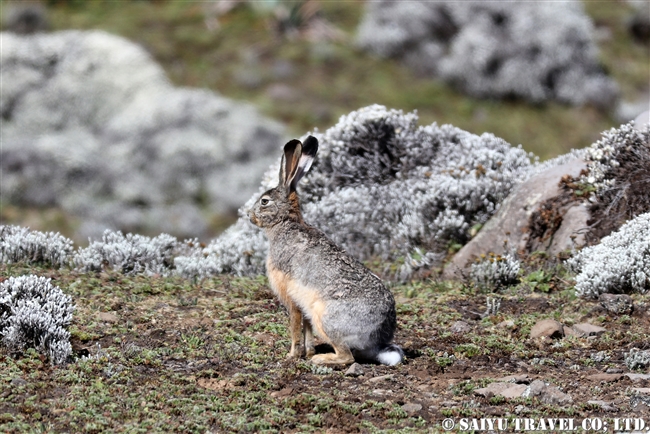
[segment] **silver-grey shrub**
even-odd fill
[[[169,274],[175,255],[179,254],[180,248],[185,254],[189,253],[183,249],[183,245],[174,237],[167,234],[162,234],[153,238],[129,233],[125,235],[118,231],[105,230],[101,240],[91,241],[88,247],[79,249],[74,256],[73,261],[78,269],[85,272],[92,271],[101,271],[105,269],[112,269],[125,274],[133,274],[162,275]]]
[[[2,175],[0,194],[4,201],[23,206],[56,206],[82,220],[77,232],[78,238],[99,237],[106,228],[128,232],[172,233],[180,237],[204,236],[209,223],[209,214],[235,211],[254,192],[265,169],[275,158],[273,152],[283,133],[280,125],[264,117],[251,105],[235,102],[207,90],[175,87],[167,78],[163,70],[143,48],[123,38],[100,31],[65,31],[24,36],[6,32],[0,33],[0,76],[3,86],[0,96],[0,168]]]
[[[650,351],[646,350],[640,350],[637,348],[632,348],[629,352],[625,354],[624,359],[626,366],[631,370],[644,369],[650,367]]]
[[[501,288],[518,283],[519,279],[520,261],[512,254],[507,254],[503,256],[499,255],[490,255],[480,259],[471,265],[470,270],[470,279],[480,288]]]
[[[431,266],[442,259],[450,242],[467,242],[472,226],[484,223],[495,211],[514,186],[526,177],[532,166],[528,155],[519,147],[514,147],[491,134],[475,135],[449,125],[417,126],[417,115],[373,105],[341,117],[338,123],[323,134],[315,132],[320,141],[319,155],[299,187],[305,220],[320,229],[360,260],[376,257],[403,264],[393,277],[406,279],[421,268]],[[176,259],[177,268],[191,273],[206,274],[199,270],[247,274],[263,273],[267,246],[263,234],[248,221],[244,211],[258,198],[256,193],[244,207],[239,221],[220,237],[209,244],[199,256]],[[278,161],[266,174],[260,192],[277,185]]]
[[[594,27],[579,1],[547,2],[514,1],[508,2],[425,0],[400,2],[389,0],[367,2],[367,9],[358,29],[357,43],[363,48],[384,57],[398,58],[422,73],[443,78],[471,95],[482,97],[519,97],[535,102],[557,100],[572,104],[592,103],[604,107],[611,107],[618,97],[618,88],[614,81],[605,75],[598,61],[598,52],[594,37]]]
[[[58,364],[64,363],[71,354],[72,350],[69,340],[70,334],[66,329],[71,322],[74,309],[70,296],[64,294],[60,288],[51,283],[51,279],[32,275],[16,277],[11,277],[0,283],[0,336],[2,344],[12,351],[22,351],[28,348],[34,348],[38,351],[48,356],[53,363]]]
[[[583,297],[597,298],[600,293],[644,293],[650,290],[650,212],[638,216],[625,224],[617,231],[602,239],[599,244],[584,248],[566,262],[572,270],[578,273],[576,277],[576,294]]]
[[[61,267],[69,264],[73,250],[73,241],[56,232],[43,232],[32,230],[26,227],[7,225],[0,225],[0,263],[15,263],[19,262],[48,264],[55,267]]]

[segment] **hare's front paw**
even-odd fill
[[[290,352],[287,354],[286,358],[289,359],[298,359],[304,356],[305,356],[305,351],[304,347],[300,346],[295,346],[297,347],[292,348]]]
[[[354,362],[354,358],[350,355],[345,354],[341,355],[332,353],[326,354],[320,354],[316,355],[311,358],[312,363],[319,365],[343,365],[350,364]]]

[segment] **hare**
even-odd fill
[[[292,140],[285,145],[280,169],[278,186],[263,193],[248,213],[251,222],[264,229],[269,241],[269,251],[266,265],[268,278],[273,291],[289,311],[290,321],[291,347],[288,358],[296,358],[306,355],[315,364],[350,364],[357,359],[373,361],[388,365],[396,365],[403,360],[403,352],[399,347],[391,343],[396,326],[395,300],[378,277],[338,246],[319,230],[303,221],[296,185],[310,168],[318,149],[318,140],[310,135],[303,144],[298,140]],[[334,348],[335,353],[314,355],[313,330]]]

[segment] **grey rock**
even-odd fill
[[[511,329],[515,327],[515,323],[514,320],[504,320],[496,325],[497,327],[502,328]]]
[[[502,396],[509,399],[522,396],[522,395],[527,388],[527,386],[522,384],[515,384],[508,382],[496,382],[490,384],[484,388],[475,389],[474,394],[488,398],[495,396]]]
[[[603,327],[598,326],[587,323],[574,324],[573,329],[578,335],[583,336],[599,336],[608,331]]]
[[[444,277],[448,278],[457,277],[458,270],[466,270],[475,257],[492,252],[499,255],[507,253],[504,242],[507,242],[507,248],[519,251],[542,250],[555,254],[566,249],[584,244],[584,239],[579,230],[586,228],[589,215],[584,206],[577,202],[572,203],[568,208],[559,210],[565,217],[556,233],[544,244],[537,245],[529,242],[529,226],[532,215],[545,200],[560,196],[559,182],[564,175],[576,177],[587,167],[583,160],[575,158],[565,163],[543,171],[517,186],[501,205],[498,212],[485,224],[478,234],[459,251],[445,268]]]
[[[564,325],[566,326],[563,326],[564,335],[567,336],[573,336],[580,337],[581,335],[581,334],[577,332],[571,327]]]
[[[401,406],[401,407],[407,414],[411,415],[420,411],[424,407],[420,404],[416,403],[407,403]]]
[[[635,411],[640,412],[644,412],[650,409],[650,395],[634,395],[630,397],[630,407]]]
[[[522,395],[524,397],[535,397],[541,402],[546,404],[561,405],[569,404],[573,402],[571,396],[561,391],[555,386],[546,385],[542,380],[535,380],[530,384]]]
[[[650,380],[650,374],[630,373],[626,373],[625,376],[629,378],[629,379],[633,381],[637,381]]]
[[[528,375],[526,374],[520,374],[518,375],[511,375],[503,377],[496,379],[497,382],[515,383],[520,384],[527,384],[531,381]]]
[[[19,377],[17,377],[11,380],[11,385],[15,387],[20,387],[25,386],[29,383],[27,381]]]
[[[469,333],[467,332],[471,331],[471,326],[467,323],[463,321],[456,321],[451,325],[449,330],[453,333],[460,334]]]
[[[645,110],[645,111],[639,114],[635,119],[635,126],[638,130],[642,130],[645,125],[650,124],[650,112],[649,110]]]
[[[557,321],[550,319],[545,319],[537,322],[532,328],[530,332],[530,339],[545,338],[543,337],[556,339],[564,337],[564,326]]]
[[[613,402],[608,402],[601,400],[591,400],[587,402],[588,404],[593,405],[600,407],[603,411],[614,412],[619,411],[617,410],[619,409],[614,406]]]
[[[626,315],[632,313],[634,308],[633,300],[629,295],[625,294],[614,294],[604,293],[599,295],[599,302],[609,313],[617,315]]]
[[[602,373],[598,374],[590,375],[586,377],[588,380],[602,382],[615,382],[621,379],[623,376],[622,374],[612,373]]]
[[[375,377],[369,379],[368,382],[373,383],[381,382],[382,381],[392,379],[394,376],[394,374],[386,374],[388,375],[384,375]]]
[[[353,363],[347,370],[344,375],[349,376],[356,377],[364,375],[364,371],[362,366],[358,363]]]
[[[112,313],[108,312],[99,312],[97,315],[98,320],[109,323],[117,323],[119,320],[118,316]]]

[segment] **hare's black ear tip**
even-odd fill
[[[310,135],[305,140],[303,144],[303,153],[309,155],[315,155],[318,149],[318,141],[315,137]]]
[[[301,143],[298,139],[294,139],[292,140],[291,140],[285,144],[284,149],[285,152],[291,151],[292,152],[297,146],[301,144]]]

